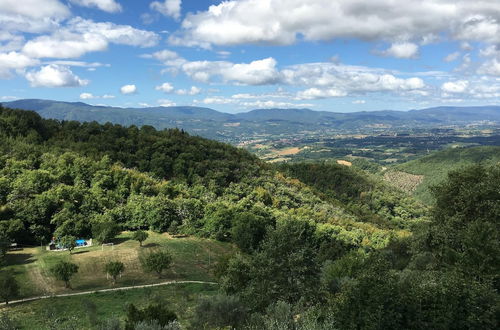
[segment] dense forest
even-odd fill
[[[0,237],[2,258],[10,242],[29,244],[47,243],[52,237],[97,237],[120,230],[146,229],[161,232],[189,234],[234,243],[239,249],[239,253],[219,261],[214,270],[223,291],[216,298],[200,301],[191,325],[193,329],[214,328],[264,329],[497,329],[499,312],[499,273],[500,165],[473,166],[449,174],[448,180],[432,189],[436,204],[428,208],[361,169],[323,163],[274,166],[263,163],[246,151],[188,134],[176,129],[158,131],[152,127],[123,127],[118,125],[45,120],[33,112],[0,108]]]

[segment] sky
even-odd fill
[[[386,109],[405,110],[444,105],[463,106],[500,104],[500,0],[227,0],[0,0],[0,102],[30,98],[46,99],[123,107],[198,106],[234,113],[259,108],[299,108],[343,112],[381,110]]]

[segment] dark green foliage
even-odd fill
[[[149,322],[154,322],[162,327],[166,326],[170,323],[177,320],[176,314],[170,310],[168,308],[165,304],[157,303],[159,304],[151,304],[143,309],[138,309],[134,304],[129,304],[127,308],[127,317],[125,326],[125,330],[134,330],[137,324],[144,321]]]
[[[433,189],[436,202],[433,220],[429,230],[427,244],[440,265],[457,267],[463,270],[465,274],[498,281],[499,277],[500,253],[500,232],[499,228],[500,210],[500,166],[483,167],[479,165],[467,168],[461,171],[451,172],[447,181]]]
[[[253,255],[248,262],[240,258],[229,262],[227,273],[222,277],[223,285],[228,293],[240,291],[246,302],[253,307],[261,309],[275,301],[281,300],[294,303],[302,299],[308,300],[316,294],[319,288],[319,268],[316,262],[317,250],[315,239],[315,227],[307,222],[294,219],[290,219],[277,222],[275,230],[269,231],[258,252]]]
[[[0,299],[7,304],[14,298],[18,297],[19,293],[19,286],[16,280],[11,272],[4,271],[0,273]]]
[[[173,259],[171,253],[167,250],[156,250],[141,256],[141,263],[144,271],[149,272],[153,272],[157,274],[159,279],[161,278],[162,272],[170,267]]]
[[[72,276],[78,272],[78,268],[80,268],[76,264],[64,261],[59,261],[58,263],[53,266],[50,270],[51,273],[57,280],[64,281],[65,285],[66,288],[70,288],[70,280]]]
[[[97,242],[101,243],[105,243],[111,240],[120,233],[120,229],[119,225],[114,222],[110,220],[105,219],[101,220],[102,219],[96,219],[92,226],[92,232],[93,238],[97,240]]]
[[[243,303],[235,296],[218,295],[213,297],[202,299],[193,312],[193,318],[191,324],[192,329],[215,329],[228,328],[232,329],[237,328],[245,322],[247,311]]]
[[[149,236],[147,232],[140,230],[138,230],[134,232],[132,238],[133,239],[139,242],[139,243],[142,248],[142,244],[148,237]]]
[[[273,225],[273,221],[260,215],[249,212],[244,212],[238,213],[234,216],[231,232],[232,241],[244,252],[251,252],[257,248],[265,235],[267,226]]]
[[[113,284],[116,284],[116,280],[119,275],[122,274],[125,268],[123,263],[119,261],[111,261],[106,263],[104,267],[105,273],[112,277]]]

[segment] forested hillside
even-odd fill
[[[500,166],[475,166],[449,175],[449,179],[434,190],[437,203],[431,211],[400,191],[396,191],[362,170],[327,164],[298,164],[270,167],[247,152],[224,144],[192,136],[177,129],[158,131],[151,127],[123,127],[118,125],[44,120],[37,113],[0,108],[0,237],[2,259],[10,242],[29,244],[47,243],[51,237],[101,237],[103,232],[148,230],[198,236],[233,243],[239,252],[217,262],[213,271],[222,288],[217,296],[197,302],[189,326],[193,329],[237,328],[243,329],[495,329],[498,325],[499,302],[498,287],[500,196]]]
[[[430,154],[430,155],[396,166],[396,170],[403,172],[421,176],[423,177],[422,183],[418,185],[413,193],[416,198],[430,205],[433,201],[430,188],[444,181],[450,171],[455,170],[475,164],[494,164],[500,162],[500,146],[480,146],[482,147],[454,148],[450,148]]]

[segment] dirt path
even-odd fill
[[[51,295],[40,296],[11,301],[10,300],[9,305],[19,303],[32,301],[56,297],[63,297],[83,295],[91,294],[96,293],[108,292],[133,289],[160,286],[176,284],[187,284],[191,283],[206,284],[216,285],[219,284],[215,282],[197,281],[168,281],[166,282],[158,283],[154,284],[142,285],[122,287],[105,289],[96,290],[71,293]],[[4,306],[6,304],[5,303],[0,303],[0,306]]]

